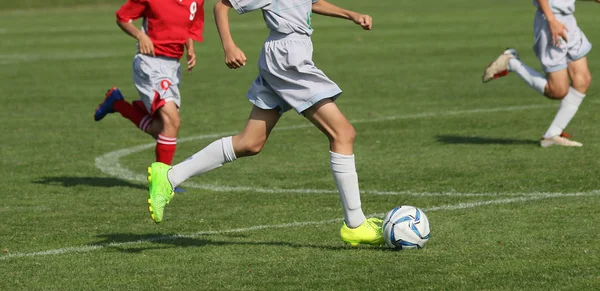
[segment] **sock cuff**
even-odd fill
[[[228,136],[221,139],[223,152],[224,158],[226,162],[231,162],[237,159],[233,146],[232,141],[232,136]]]
[[[177,138],[175,137],[168,137],[161,134],[158,135],[157,143],[161,144],[170,145],[176,145],[177,143]]]
[[[333,172],[346,173],[352,173],[356,172],[355,159],[354,155],[346,155],[337,153],[330,151],[330,155],[331,159],[330,160],[331,168]]]
[[[147,128],[150,124],[152,121],[152,117],[149,115],[145,115],[140,122],[138,126],[141,130],[145,132]]]
[[[586,96],[586,94],[579,92],[579,91],[572,87],[570,87],[569,90],[569,94],[571,94],[582,99]]]

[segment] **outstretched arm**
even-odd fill
[[[351,20],[355,23],[359,25],[366,30],[371,30],[372,26],[372,17],[368,15],[364,15],[353,11],[347,10],[332,4],[324,0],[320,0],[312,4],[312,12],[322,15],[333,17],[341,18]]]
[[[234,42],[231,35],[228,17],[228,12],[231,10],[232,6],[229,0],[220,0],[215,4],[214,11],[215,21],[224,51],[225,55],[225,61],[228,67],[232,69],[237,69],[245,65],[246,61],[246,57],[242,50],[239,49]]]

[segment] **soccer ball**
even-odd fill
[[[423,248],[425,244],[430,238],[430,232],[429,221],[426,215],[421,209],[411,206],[399,206],[388,212],[383,221],[382,229],[383,231],[384,240],[387,246],[394,249],[418,249]]]

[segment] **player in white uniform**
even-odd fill
[[[236,69],[243,67],[246,62],[246,56],[235,44],[230,33],[228,17],[229,10],[233,8],[240,14],[261,9],[270,34],[264,44],[258,63],[258,76],[247,93],[247,97],[253,105],[246,127],[240,134],[223,138],[215,141],[185,161],[172,167],[159,163],[153,163],[149,169],[150,193],[149,197],[150,209],[155,222],[161,222],[164,208],[173,195],[173,188],[192,176],[199,175],[241,157],[256,155],[261,151],[271,131],[285,111],[292,109],[303,115],[320,129],[330,140],[330,163],[334,178],[339,190],[344,212],[344,223],[340,232],[342,240],[352,245],[365,244],[379,245],[383,243],[380,219],[366,218],[362,211],[353,150],[355,130],[333,101],[341,92],[340,88],[315,66],[312,60],[312,44],[310,36],[314,30],[310,27],[312,13],[348,19],[369,31],[373,25],[371,17],[337,7],[323,0],[221,0],[215,5],[214,12],[217,26],[225,53],[225,62],[229,68]]]
[[[516,72],[530,87],[551,99],[561,100],[561,105],[549,128],[543,136],[540,143],[542,147],[557,145],[573,147],[582,147],[581,143],[572,140],[563,131],[574,116],[583,100],[591,82],[591,74],[589,70],[586,55],[590,52],[592,45],[578,26],[574,16],[575,8],[575,0],[534,0],[534,4],[538,7],[535,17],[534,26],[534,44],[533,48],[542,65],[545,76],[524,64],[519,60],[515,49],[507,49],[484,70],[483,81],[487,82],[506,75],[510,72]]]

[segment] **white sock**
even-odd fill
[[[584,94],[571,87],[570,87],[567,95],[561,100],[561,104],[555,117],[546,133],[544,134],[544,138],[549,138],[560,135],[569,123],[576,113],[586,94]]]
[[[333,176],[340,194],[342,205],[344,209],[344,217],[347,227],[354,228],[360,226],[366,219],[361,207],[360,195],[358,183],[358,177],[356,172],[354,155],[344,155],[336,153],[330,151],[331,160],[330,163]]]
[[[184,161],[174,166],[168,173],[168,178],[174,188],[176,187],[191,177],[204,173],[219,167],[225,163],[234,161],[236,158],[233,148],[231,135],[215,141]]]
[[[541,94],[544,94],[545,89],[547,82],[546,77],[542,74],[524,64],[519,60],[514,58],[509,61],[509,71],[517,73],[529,86]]]

